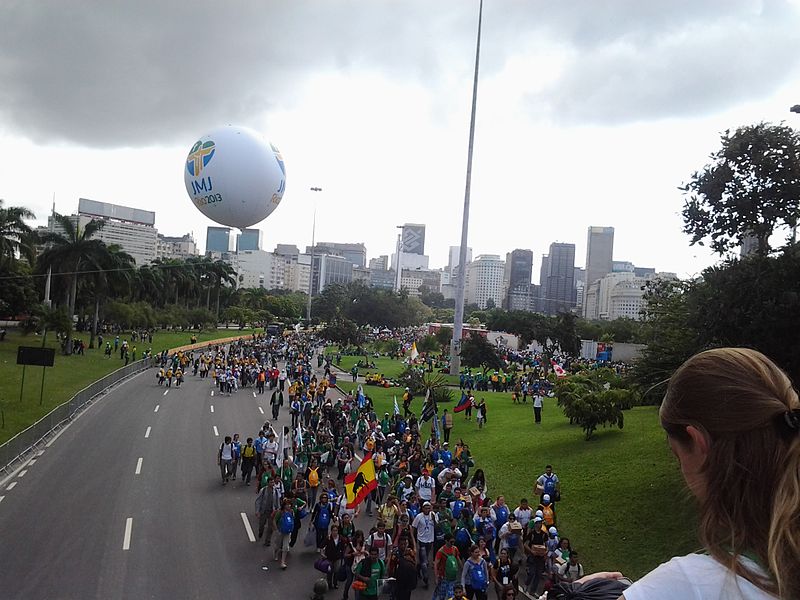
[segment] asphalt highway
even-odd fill
[[[249,387],[229,396],[220,396],[210,379],[188,376],[181,388],[158,387],[153,369],[135,376],[109,392],[0,487],[0,600],[171,599],[284,598],[309,599],[314,581],[323,575],[313,569],[314,550],[301,548],[306,522],[284,572],[272,560],[272,552],[250,536],[258,531],[253,507],[257,485],[245,486],[238,480],[223,487],[216,461],[217,451],[225,435],[255,436],[270,414],[268,393],[257,397]],[[279,423],[289,425],[289,409],[283,406]],[[374,519],[358,519],[357,527],[368,530]],[[413,598],[430,598],[432,591],[417,590]],[[342,589],[329,591],[326,597],[340,600]]]

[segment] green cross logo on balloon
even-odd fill
[[[243,229],[260,222],[272,213],[283,197],[286,181],[285,165],[280,150],[255,131],[243,127],[226,126],[215,130],[197,140],[191,148],[185,161],[184,182],[188,195],[200,212],[212,220],[223,225]]]

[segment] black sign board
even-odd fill
[[[19,346],[17,356],[17,365],[30,365],[46,367],[52,367],[54,364],[55,349],[50,348]]]

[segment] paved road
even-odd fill
[[[183,387],[166,390],[156,385],[153,370],[137,375],[110,392],[0,488],[0,598],[34,600],[85,599],[308,598],[314,581],[321,575],[312,568],[314,553],[301,548],[302,532],[286,572],[279,569],[260,542],[250,542],[241,512],[256,533],[258,528],[253,513],[255,486],[245,487],[238,481],[222,487],[216,462],[216,452],[225,434],[240,433],[243,439],[257,432],[269,414],[268,395],[255,397],[249,388],[228,397],[212,396],[213,383],[189,376]],[[288,410],[283,409],[280,422],[289,425]],[[418,590],[413,598],[429,598],[431,593]],[[341,590],[328,592],[328,597],[338,600]],[[371,523],[364,519],[357,526],[367,529]]]

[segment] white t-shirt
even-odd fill
[[[414,519],[411,526],[417,530],[417,539],[422,543],[432,543],[434,540],[435,531],[434,531],[437,518],[436,514],[432,512],[427,516],[421,511]]]
[[[681,557],[676,557],[661,565],[634,584],[623,593],[626,600],[673,600],[677,598],[689,600],[776,600],[776,597],[766,593],[743,578],[736,576],[710,556],[698,554],[693,554]],[[758,568],[752,561],[742,558],[742,562],[753,568]]]
[[[416,480],[416,485],[418,496],[424,501],[431,501],[435,484],[433,477],[427,477],[421,476]]]
[[[530,507],[526,509],[522,509],[521,507],[517,507],[513,512],[516,517],[518,522],[522,525],[523,529],[526,528],[531,518],[532,511]]]

